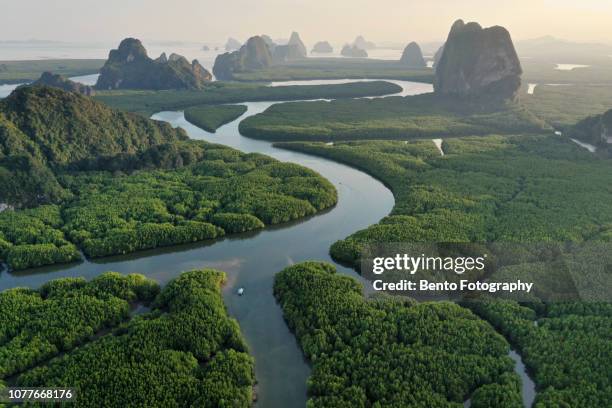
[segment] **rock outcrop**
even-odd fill
[[[61,89],[65,91],[78,93],[83,95],[90,96],[94,95],[96,93],[92,87],[79,83],[70,80],[58,74],[54,74],[50,72],[44,72],[39,79],[31,84],[35,86],[48,86]]]
[[[457,20],[453,25],[448,36],[442,56],[436,68],[436,75],[434,85],[436,93],[440,95],[451,95],[465,97],[477,97],[484,96],[500,100],[510,100],[515,98],[520,87],[522,70],[520,63],[509,33],[505,28],[498,26],[483,29],[479,24],[473,22],[466,24],[461,20]]]
[[[225,46],[225,50],[228,51],[234,51],[240,49],[240,48],[242,45],[239,41],[235,39],[230,37],[227,41]]]
[[[608,147],[612,150],[612,110],[609,110],[603,114],[587,117],[569,129],[568,135],[572,138],[597,146]]]
[[[376,44],[372,42],[366,40],[363,36],[359,35],[355,40],[353,43],[354,46],[363,50],[367,50],[374,49],[376,48]]]
[[[325,41],[321,41],[316,43],[313,47],[312,52],[315,53],[331,53],[333,52],[333,48],[329,42]]]
[[[341,51],[341,55],[345,57],[356,58],[366,58],[369,56],[368,55],[367,51],[358,47],[353,45],[353,46],[347,44],[343,47]]]
[[[418,69],[425,68],[427,65],[424,59],[420,46],[415,42],[411,42],[406,46],[400,59],[400,62],[404,65],[409,68],[413,68]]]
[[[168,60],[167,56],[165,52],[161,52],[163,53],[154,61],[161,63],[167,63],[168,61]]]
[[[217,79],[226,80],[230,80],[234,78],[234,73],[252,70],[256,70],[266,68],[272,64],[272,56],[269,48],[264,39],[260,36],[254,36],[249,39],[246,44],[242,46],[239,50],[231,53],[227,53],[217,56],[213,69],[213,73]]]
[[[300,59],[301,58],[306,58],[307,56],[307,50],[298,33],[293,31],[287,44],[290,48],[294,48],[295,50],[296,55],[298,55]]]
[[[118,49],[111,50],[108,60],[102,68],[96,85],[96,89],[151,89],[155,90],[170,89],[202,89],[206,83],[212,80],[212,75],[195,60],[190,62],[180,55],[173,54],[168,58],[163,54],[155,60],[149,58],[145,49],[139,39],[129,38],[122,41]]]
[[[295,60],[303,59],[304,58],[303,54],[300,49],[298,45],[291,45],[279,45],[275,47],[272,53],[274,63],[281,64],[288,61]]]

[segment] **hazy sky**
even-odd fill
[[[475,20],[486,26],[497,24],[508,27],[515,40],[548,35],[574,40],[612,43],[612,0],[353,0],[89,0],[0,0],[0,40],[19,40],[32,39],[75,41],[115,41],[127,36],[153,40],[192,40],[200,42],[223,42],[229,35],[244,41],[249,35],[266,33],[275,38],[287,38],[292,29],[298,31],[308,45],[320,40],[328,40],[334,43],[346,42],[361,34],[375,42],[390,41],[394,42],[443,40],[454,19]]]

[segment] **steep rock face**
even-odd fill
[[[436,94],[462,96],[485,96],[501,100],[514,99],[520,86],[522,70],[520,63],[509,33],[505,28],[498,26],[483,29],[479,24],[473,22],[466,24],[461,20],[457,20],[451,28],[441,59],[437,65],[434,85]]]
[[[435,69],[439,63],[442,57],[444,50],[445,45],[443,44],[444,45],[440,46],[434,55],[433,61],[434,60],[433,64],[433,68]]]
[[[362,36],[361,35],[357,37],[353,43],[354,46],[363,50],[367,50],[374,49],[376,48],[376,44],[372,42],[368,41]]]
[[[227,53],[217,56],[213,69],[213,72],[217,79],[228,80],[233,78],[234,73],[250,70],[255,70],[265,68],[272,64],[272,56],[269,48],[264,39],[259,36],[254,36],[249,39],[246,44],[242,46],[239,50],[231,53]]]
[[[345,57],[356,58],[366,58],[369,56],[368,55],[367,51],[353,45],[353,46],[347,44],[343,47],[341,51],[341,55]]]
[[[425,68],[426,64],[420,46],[415,42],[411,42],[406,46],[400,59],[400,62],[404,65],[410,68]]]
[[[333,48],[329,42],[327,41],[321,41],[316,43],[313,47],[312,52],[315,53],[331,53],[333,52]]]
[[[100,72],[100,76],[96,85],[96,89],[202,89],[206,83],[212,79],[212,75],[195,60],[191,64],[182,56],[173,53],[168,59],[163,53],[157,60],[149,58],[145,49],[140,41],[129,37],[121,42],[118,49],[111,51],[108,59]]]
[[[286,44],[290,47],[295,48],[296,55],[300,58],[306,58],[307,56],[307,50],[298,33],[296,32],[292,32],[291,36],[288,43]]]
[[[44,72],[39,79],[31,84],[37,86],[48,86],[58,88],[69,92],[73,92],[82,94],[88,96],[92,96],[95,92],[92,87],[72,81],[58,74],[53,74],[50,72]]]
[[[271,51],[278,45],[273,41],[271,37],[267,35],[261,35],[261,37]]]
[[[612,148],[612,110],[609,110],[603,114],[592,116],[584,119],[569,129],[569,136],[571,137],[590,144],[602,146],[603,147],[608,146]]]

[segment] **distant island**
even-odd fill
[[[353,45],[363,50],[369,50],[377,48],[376,44],[372,42],[366,40],[363,36],[359,35],[360,36],[357,36],[353,43]]]
[[[75,82],[68,79],[63,76],[58,74],[54,74],[50,72],[44,72],[38,80],[32,83],[32,85],[37,86],[49,86],[61,89],[66,91],[79,93],[88,96],[92,96],[95,94],[95,90],[90,86]]]
[[[297,32],[293,32],[287,44],[285,45],[279,45],[275,46],[272,52],[273,59],[275,63],[281,63],[286,62],[292,60],[296,60],[303,59],[307,57],[307,50],[298,33]]]
[[[356,58],[367,58],[368,54],[366,50],[360,48],[354,45],[351,45],[353,46],[347,44],[343,47],[341,51],[341,55],[345,57]]]
[[[165,53],[155,60],[148,57],[146,49],[138,39],[128,38],[122,41],[117,49],[111,51],[107,61],[100,71],[100,75],[96,84],[96,89],[104,90],[113,89],[149,89],[153,90],[172,89],[202,89],[206,83],[212,80],[212,75],[194,59],[191,63],[178,54],[171,54],[170,58],[166,58]]]
[[[327,41],[318,41],[313,47],[312,52],[315,53],[331,53],[333,52],[333,48],[329,42]]]
[[[410,68],[417,68],[415,69],[425,68],[427,65],[425,61],[420,47],[416,42],[411,42],[406,46],[400,59],[400,62],[404,65]]]
[[[269,48],[264,39],[260,36],[255,36],[250,38],[239,50],[229,53],[225,53],[217,56],[213,68],[213,72],[216,78],[222,80],[232,80],[234,72],[240,72],[248,70],[255,70],[269,67],[272,63],[272,56]]]
[[[227,52],[217,56],[213,68],[213,73],[217,79],[226,80],[234,79],[234,73],[257,70],[269,67],[273,64],[281,64],[288,61],[304,59],[307,58],[307,50],[298,33],[293,31],[287,44],[283,45],[277,45],[268,35],[259,35],[251,37],[246,43],[237,50],[232,52]]]

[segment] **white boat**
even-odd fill
[[[238,289],[237,292],[238,295],[241,296],[244,294],[244,287],[243,289],[242,287]]]

